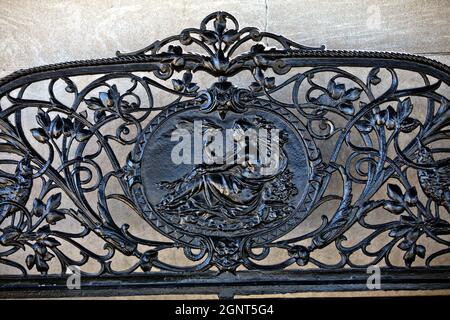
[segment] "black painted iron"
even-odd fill
[[[448,144],[450,119],[450,105],[443,88],[450,85],[450,67],[422,57],[398,53],[338,51],[303,46],[285,38],[253,28],[240,29],[237,20],[226,12],[216,12],[206,17],[198,29],[190,28],[138,51],[125,54],[118,52],[116,58],[73,62],[21,70],[0,80],[0,244],[0,264],[21,274],[0,276],[0,297],[155,294],[164,293],[216,293],[226,298],[236,294],[318,291],[366,290],[366,267],[383,263],[382,289],[450,289],[450,223],[450,165]],[[257,176],[251,167],[219,165],[177,165],[170,162],[170,131],[181,124],[189,129],[195,120],[202,121],[204,130],[224,130],[228,128],[279,128],[282,132],[279,170],[268,176]],[[169,240],[165,241],[134,235],[126,224],[120,225],[110,211],[110,200],[120,201]],[[82,267],[91,261],[97,262],[99,269],[95,274],[82,273],[82,290],[69,290],[65,285],[68,267]],[[335,212],[314,229],[290,236],[310,215],[322,215],[321,206],[333,201],[337,203]],[[163,260],[163,251],[182,247],[189,266],[178,266]],[[48,99],[26,99],[30,84],[48,80]],[[315,255],[330,245],[340,254],[340,260],[334,263],[322,261]],[[127,270],[115,270],[112,263],[118,253],[135,258],[134,262]],[[368,232],[361,240],[348,246],[346,242],[349,230],[357,224]],[[99,250],[104,245],[108,253],[101,255],[79,241],[88,235],[96,235]],[[398,75],[404,70],[419,76],[423,84],[412,88]],[[194,74],[210,74],[216,79],[205,88],[193,82]],[[254,79],[243,88],[231,80],[242,72],[251,72]],[[36,123],[29,132],[23,128],[24,112],[35,111]],[[59,99],[55,87],[63,82],[67,93],[73,97],[71,105]],[[156,105],[154,93],[157,89],[173,99],[164,106]],[[85,75],[100,75],[81,89],[73,78]],[[63,231],[59,228],[68,217],[77,222],[82,229]],[[283,252],[284,258],[275,264],[265,262],[274,249]],[[126,161],[121,163],[120,151],[113,144],[133,147]],[[392,215],[388,222],[375,223],[371,219],[381,211]],[[363,79],[348,71],[348,67],[367,68],[367,78]],[[395,250],[402,251],[404,266],[390,262]],[[384,234],[389,240],[373,251],[370,245]],[[341,190],[328,190],[333,177],[341,178]],[[129,79],[132,85],[122,91],[113,81]],[[77,261],[66,252],[68,246],[81,252]],[[424,238],[440,246],[428,253]],[[121,192],[110,193],[108,186],[114,179]],[[102,129],[112,125],[117,127],[115,134],[104,134]],[[18,260],[14,258],[23,248],[32,252]],[[96,194],[98,204],[89,203],[86,194]],[[366,257],[364,262],[352,258],[358,251]],[[247,43],[252,43],[249,52],[237,53]],[[89,144],[97,144],[97,151],[87,151]],[[189,53],[191,45],[204,53]],[[53,269],[52,261],[59,263],[58,275]],[[423,118],[413,112],[418,108],[424,111]],[[63,198],[72,203],[69,207],[61,204]],[[273,48],[262,44],[267,41],[274,42]],[[427,102],[421,106],[418,97]],[[423,259],[423,266],[414,265]],[[324,76],[326,85],[319,83]]]

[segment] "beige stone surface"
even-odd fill
[[[134,0],[126,1],[110,0],[92,1],[78,0],[68,1],[46,0],[41,1],[27,0],[0,0],[0,77],[21,68],[66,61],[114,56],[116,50],[131,51],[144,47],[156,40],[178,33],[185,28],[199,26],[201,20],[209,13],[219,10],[231,12],[239,20],[241,27],[255,26],[262,30],[282,34],[295,41],[312,46],[324,44],[331,49],[389,50],[421,54],[450,65],[450,0],[355,1],[341,0],[332,1],[292,0],[284,1],[266,0],[248,1],[217,0],[211,1],[158,1]],[[123,206],[117,206],[114,218],[123,223],[129,223],[137,235],[162,239],[151,228]],[[320,225],[320,214],[306,221],[302,228],[313,228]],[[183,254],[175,250],[165,257],[168,261],[177,262]],[[130,263],[128,257],[119,257],[114,263],[119,267],[125,268]],[[46,93],[45,89],[37,87],[29,91],[36,97]],[[34,113],[23,119],[30,128],[35,123]],[[329,216],[334,211],[332,205],[323,207],[321,211]],[[332,260],[337,257],[324,251],[320,258]],[[300,294],[296,296],[336,295],[332,294]],[[84,244],[94,247],[91,239],[85,239]],[[241,79],[237,81],[248,86],[247,79]],[[96,203],[95,195],[88,195],[89,199]],[[337,191],[341,186],[337,180],[334,186]],[[67,221],[65,227],[74,226],[73,222]],[[122,151],[123,161],[129,150]],[[70,202],[63,198],[63,204],[70,206]],[[358,295],[358,293],[343,293],[339,295]],[[276,254],[273,261],[284,257]],[[415,82],[411,79],[407,79],[408,85]],[[304,233],[305,229],[293,231]],[[398,252],[399,261],[402,255]],[[116,129],[110,127],[111,132]]]
[[[222,10],[234,14],[243,26],[255,26],[263,30],[283,34],[296,41],[310,45],[324,44],[331,49],[357,49],[398,51],[414,53],[450,53],[450,0],[410,0],[390,1],[386,0],[362,1],[337,0],[333,1],[295,0],[282,1],[270,0],[209,0],[177,1],[135,0],[124,1],[112,0],[89,1],[85,0],[62,1],[54,0],[33,1],[0,0],[0,72],[4,74],[20,68],[65,61],[113,56],[117,50],[132,51],[145,46],[153,41],[177,33],[184,28],[198,26],[202,18],[213,11]]]
[[[124,1],[110,0],[92,1],[82,0],[68,1],[46,0],[42,1],[26,0],[18,2],[14,0],[0,0],[0,32],[2,36],[0,47],[0,71],[10,71],[19,68],[65,61],[114,56],[117,49],[126,52],[142,48],[156,40],[175,34],[188,27],[198,27],[202,19],[211,12],[220,10],[236,13],[243,26],[253,25],[261,29],[265,27],[265,4],[263,0],[255,1],[204,1],[200,0],[190,1],[158,1],[138,0]]]
[[[312,44],[322,42],[330,49],[352,49],[397,51],[423,54],[450,51],[450,25],[449,21],[450,9],[450,2],[446,0],[421,0],[375,1],[371,0],[353,1],[340,0],[334,1],[319,1],[309,0],[303,1],[290,0],[286,1],[268,1],[268,29],[277,31],[285,29],[284,33],[289,37]]]

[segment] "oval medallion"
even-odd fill
[[[136,201],[147,221],[166,236],[193,246],[199,246],[202,238],[218,239],[251,237],[253,244],[265,243],[281,236],[299,224],[307,215],[316,195],[315,181],[321,178],[316,169],[320,163],[320,154],[302,123],[288,110],[270,105],[251,105],[242,113],[228,112],[224,118],[218,112],[202,113],[191,103],[180,103],[157,115],[145,129],[137,143],[133,156],[136,160],[134,180],[139,181],[132,189]]]

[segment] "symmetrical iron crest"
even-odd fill
[[[199,286],[199,292],[210,292],[203,285],[214,282],[218,289],[250,279],[252,288],[274,292],[283,291],[283,286],[271,287],[265,282],[285,281],[287,291],[302,291],[308,288],[288,282],[308,274],[331,275],[333,281],[349,279],[371,265],[383,265],[386,271],[423,277],[424,288],[450,287],[450,161],[449,155],[450,105],[447,96],[450,83],[450,67],[428,59],[408,54],[327,50],[303,46],[283,37],[248,27],[241,29],[236,19],[226,12],[215,12],[206,17],[198,28],[190,28],[133,53],[118,53],[116,58],[65,63],[18,71],[0,80],[0,251],[1,292],[36,290],[43,281],[50,286],[65,278],[69,267],[78,266],[86,279],[108,279],[109,288],[122,288],[139,273],[142,288],[153,284],[182,291],[180,284],[185,283],[188,288]],[[204,130],[223,130],[227,128],[281,128],[280,167],[269,176],[258,176],[251,168],[241,165],[177,165],[170,162],[170,131],[181,123],[189,129],[195,120],[202,121]],[[133,233],[133,226],[122,222],[122,217],[132,215],[159,233],[158,237]],[[181,249],[188,264],[181,265],[168,261],[165,251]],[[36,83],[47,85],[46,99],[27,95]],[[114,259],[119,255],[131,258],[129,268],[118,270],[114,266]],[[253,79],[249,82],[231,80],[250,72]],[[326,257],[331,247],[339,258],[331,263]],[[321,223],[312,228],[306,220],[321,217]],[[207,75],[215,79],[206,86],[199,83]],[[91,75],[88,83],[78,84],[80,77]],[[83,268],[90,264],[98,265],[94,273]],[[113,213],[116,203],[121,203],[119,214]],[[64,98],[57,89],[65,86]],[[336,284],[331,290],[347,289]],[[156,102],[164,93],[165,103]],[[121,279],[121,285],[114,285],[114,279]],[[420,288],[409,283],[404,288]],[[232,292],[251,292],[237,288]],[[276,259],[268,259],[276,251]]]

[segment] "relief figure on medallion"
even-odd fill
[[[194,164],[192,170],[177,180],[169,182],[165,181],[159,183],[159,187],[169,191],[155,207],[175,222],[183,224],[194,224],[223,231],[228,231],[243,228],[249,228],[264,222],[270,222],[286,216],[291,209],[288,202],[289,198],[298,192],[292,182],[292,174],[288,168],[288,159],[283,148],[288,139],[286,131],[277,129],[273,123],[255,115],[250,119],[243,118],[233,122],[232,129],[226,129],[208,120],[202,122],[202,146],[203,162]],[[226,152],[216,142],[226,136]],[[191,121],[186,121],[182,126],[193,128],[195,124]],[[223,157],[218,157],[218,153],[224,153]]]

